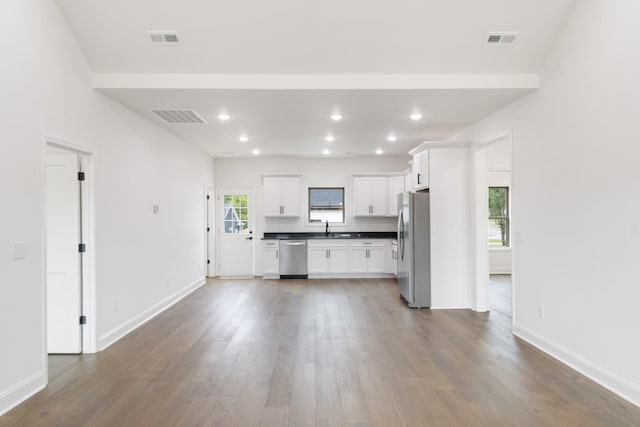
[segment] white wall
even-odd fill
[[[408,169],[408,158],[390,157],[342,158],[329,159],[325,158],[309,159],[287,158],[255,158],[242,159],[216,158],[216,190],[236,188],[250,188],[254,190],[255,198],[256,220],[254,235],[258,238],[262,238],[264,232],[313,232],[324,231],[324,224],[307,224],[308,186],[328,186],[345,187],[345,221],[345,226],[331,225],[331,230],[360,231],[395,231],[397,227],[397,217],[383,218],[361,218],[352,216],[352,175],[359,173],[384,173],[399,172]],[[297,218],[265,218],[262,213],[262,174],[292,174],[301,175],[301,216]],[[257,243],[255,251],[256,274],[262,274],[261,245]]]
[[[485,141],[505,132],[513,132],[514,328],[516,333],[636,403],[640,405],[640,341],[636,339],[640,315],[637,305],[640,300],[640,172],[640,128],[637,123],[640,112],[640,28],[637,24],[640,3],[627,0],[579,0],[542,71],[542,88],[456,136],[452,140]],[[538,305],[545,307],[545,318],[538,317]]]
[[[470,308],[470,261],[468,248],[471,244],[469,189],[469,148],[429,148],[429,181],[431,225],[431,276],[432,308]]]
[[[31,0],[0,2],[0,26],[13,37],[0,40],[3,56],[0,71],[0,109],[3,119],[0,125],[0,192],[2,199],[0,226],[0,344],[0,414],[46,383],[45,327],[43,317],[44,298],[43,161],[43,133],[64,138],[87,147],[92,152],[95,177],[95,217],[96,247],[96,276],[98,304],[98,335],[104,345],[157,309],[202,280],[204,253],[203,217],[204,213],[203,185],[213,182],[213,161],[204,154],[91,89],[87,65],[54,2]],[[9,257],[13,241],[25,241],[27,253],[26,259],[14,261]],[[153,203],[160,204],[160,213],[154,217],[151,208]],[[113,312],[113,298],[119,299],[119,312]]]

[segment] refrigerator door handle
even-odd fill
[[[405,243],[404,236],[404,225],[403,210],[400,210],[400,212],[398,218],[398,247],[400,258],[400,260],[404,260],[404,247]]]

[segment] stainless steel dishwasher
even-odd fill
[[[279,271],[281,279],[294,278],[307,278],[308,273],[307,266],[307,240],[279,240]]]

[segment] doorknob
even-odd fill
[[[251,236],[244,239],[248,240],[252,240],[254,238]]]

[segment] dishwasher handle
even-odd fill
[[[305,242],[291,242],[281,241],[281,244],[289,246],[300,246],[308,244]]]

